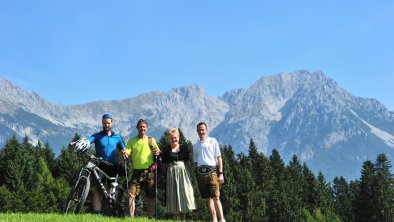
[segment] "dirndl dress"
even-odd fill
[[[196,209],[196,205],[195,200],[193,188],[191,182],[190,175],[185,166],[184,161],[175,161],[168,164],[166,179],[166,211],[168,214],[185,213],[191,212],[191,211]]]

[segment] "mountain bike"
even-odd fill
[[[127,181],[122,186],[120,183],[120,178],[118,174],[114,177],[109,176],[101,170],[98,166],[101,162],[108,165],[114,165],[100,158],[98,158],[90,154],[83,154],[88,160],[87,164],[80,170],[78,177],[67,199],[62,212],[65,213],[80,213],[87,199],[91,185],[91,179],[99,191],[101,195],[103,208],[102,206],[104,215],[113,216],[124,217],[126,212],[128,211],[128,195],[123,195],[128,193]],[[109,183],[103,183],[103,180],[100,178],[99,173],[103,175],[103,178],[110,182],[110,186],[106,185]]]

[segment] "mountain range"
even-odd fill
[[[269,156],[272,150],[277,148],[286,164],[295,154],[315,172],[321,171],[330,180],[336,176],[343,176],[351,181],[359,177],[362,164],[366,159],[374,161],[378,153],[386,153],[391,161],[394,156],[394,112],[390,111],[381,103],[375,99],[356,97],[341,87],[333,80],[320,71],[312,73],[302,70],[289,73],[282,73],[270,76],[263,76],[247,89],[233,89],[220,97],[209,96],[198,84],[171,89],[167,92],[150,92],[121,100],[99,101],[78,105],[68,106],[48,102],[36,93],[27,92],[0,76],[0,146],[2,147],[8,138],[15,134],[19,139],[27,135],[34,145],[37,141],[48,142],[57,154],[67,145],[76,133],[86,137],[101,130],[101,117],[105,112],[114,114],[113,130],[121,134],[126,139],[136,134],[135,124],[141,117],[149,121],[149,134],[159,139],[168,128],[179,127],[187,139],[193,142],[197,141],[196,124],[201,121],[207,122],[209,129],[209,135],[217,138],[221,145],[231,145],[236,153],[242,152],[247,153],[250,140],[253,139],[259,151]]]

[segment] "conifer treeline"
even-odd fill
[[[221,147],[224,166],[225,183],[221,189],[221,195],[223,207],[227,221],[343,221],[347,222],[358,221],[394,221],[394,178],[391,172],[391,162],[385,154],[379,154],[374,162],[367,160],[362,166],[360,179],[348,182],[342,177],[337,177],[331,182],[327,182],[321,171],[316,175],[294,155],[291,161],[286,165],[276,149],[268,157],[259,152],[251,139],[248,154],[236,154],[230,145]],[[73,184],[77,174],[84,163],[80,161],[76,154],[66,148],[62,149],[60,155],[56,157],[50,145],[38,143],[35,147],[29,143],[29,138],[25,137],[21,144],[14,135],[6,143],[0,151],[0,212],[34,212],[38,213],[59,212]],[[199,195],[194,175],[192,180],[199,210],[189,215],[189,219],[209,221],[206,205]],[[161,218],[165,218],[163,207],[164,201],[164,175],[159,175],[159,206]],[[159,146],[163,147],[169,145],[164,134],[159,141]],[[186,140],[181,131],[181,143],[187,144],[191,150],[191,142]],[[189,164],[189,169],[193,175],[193,166]],[[80,137],[76,134],[74,139]]]

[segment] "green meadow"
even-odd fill
[[[120,222],[131,221],[131,218],[130,217],[122,218],[107,217],[99,215],[87,214],[80,214],[76,215],[68,214],[53,214],[55,213],[48,214],[26,213],[0,213],[0,221],[3,222]],[[134,218],[132,221],[134,222],[162,221],[171,222],[171,220],[157,220],[145,218]]]

